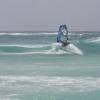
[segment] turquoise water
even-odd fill
[[[72,32],[74,33],[69,33],[69,38],[71,42],[83,52],[83,55],[77,55],[69,52],[59,51],[61,52],[56,51],[52,51],[52,43],[55,43],[56,37],[56,33],[1,33],[0,36],[0,100],[99,100],[100,96],[100,32],[91,32],[83,33],[85,32],[78,33]]]

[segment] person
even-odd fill
[[[62,46],[67,46],[69,44],[68,39],[68,30],[66,25],[60,25],[57,37],[57,41],[58,43],[62,43]]]

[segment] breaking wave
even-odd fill
[[[15,44],[17,45],[0,45],[0,54],[3,55],[24,55],[39,54],[62,54],[69,53],[62,50],[57,50],[59,51],[53,50],[52,45],[47,44],[46,46],[45,44],[39,45],[19,45]]]
[[[100,37],[95,37],[85,40],[86,43],[100,43]]]
[[[17,36],[26,36],[39,35],[56,35],[58,33],[56,32],[34,32],[32,33],[0,33],[1,37],[2,35],[6,35]],[[79,33],[81,34],[73,33],[69,32],[69,35],[80,35],[80,36],[84,34]]]

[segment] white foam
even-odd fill
[[[66,51],[65,51],[61,49],[59,47],[57,51],[57,45],[56,47],[54,43],[52,44],[48,44],[34,45],[23,45],[19,44],[9,45],[0,45],[0,47],[8,47],[12,48],[13,47],[24,48],[28,48],[33,49],[31,48],[35,49],[39,49],[39,50],[35,51],[34,50],[32,51],[24,51],[23,49],[23,52],[18,52],[20,51],[16,52],[18,51],[14,52],[7,52],[3,51],[5,52],[0,52],[1,55],[26,55],[30,54],[28,55],[33,54],[55,54],[53,55],[58,54],[56,55],[65,54],[73,54],[70,50]],[[79,49],[75,48],[76,47],[71,45],[71,49],[73,46],[76,51],[74,52],[78,52],[78,54],[82,55],[83,54]],[[46,49],[45,51],[45,47],[49,47],[52,49],[47,50]],[[44,48],[44,50],[41,50],[40,52],[40,47],[41,48]]]
[[[32,33],[0,33],[0,35],[8,35],[21,36],[25,36],[38,35],[55,35],[59,32],[34,32]],[[73,33],[69,33],[69,35],[75,35]],[[79,35],[80,35],[80,34],[79,33]]]
[[[38,35],[54,35],[58,33],[56,32],[51,32],[53,33],[47,32],[48,33],[44,32],[46,33],[0,33],[0,35],[8,35],[21,36],[25,36]]]
[[[14,52],[0,52],[1,55],[24,55],[37,54],[62,54],[67,53],[67,52],[60,50],[57,51],[52,49],[52,48],[48,50],[44,50],[46,49],[39,51],[41,50],[33,51],[24,51],[23,49],[23,52],[16,52],[18,51]],[[0,47],[12,47],[25,48],[29,48],[32,49],[30,48],[37,49],[46,47],[50,47],[53,45],[48,44],[34,45],[23,45],[15,44],[13,45],[0,45]]]
[[[19,44],[16,44],[12,45],[0,45],[0,47],[17,47],[30,48],[40,48],[49,46],[51,45],[46,44],[48,45],[43,44],[39,45],[23,45]]]
[[[53,43],[52,46],[52,50],[59,51],[57,50],[62,50],[60,52],[64,51],[63,52],[63,53],[67,53],[74,54],[83,55],[83,52],[77,47],[73,44],[71,42],[69,45],[62,47],[62,44],[60,43]]]
[[[48,50],[43,54],[54,54],[58,55],[65,54],[69,54],[69,52],[66,52],[62,50],[54,51],[56,50],[50,49],[52,50]]]
[[[45,55],[43,54],[48,55],[52,55],[50,54],[55,55],[59,55],[67,53],[68,52],[61,51],[60,49],[57,53],[56,51],[54,52],[53,52],[49,50],[43,50],[45,51],[40,51],[28,52],[21,52],[19,53],[15,52],[13,53],[3,52],[2,51],[0,55],[33,55],[40,54],[43,55],[41,54]]]
[[[100,37],[94,37],[90,39],[88,39],[84,42],[89,43],[100,43]]]
[[[1,85],[0,83],[0,87],[4,87],[6,86],[7,88],[8,84],[10,85],[8,86],[15,87],[16,84],[17,88],[19,85],[21,88],[21,85],[18,83],[24,82],[24,85],[22,84],[22,88],[24,86],[24,89],[27,88],[31,87],[32,89],[33,87],[37,89],[40,87],[45,90],[45,87],[48,88],[48,92],[49,90],[49,88],[55,90],[56,87],[56,91],[62,91],[63,89],[63,92],[80,92],[93,91],[100,90],[100,78],[90,77],[59,77],[53,76],[55,77],[51,76],[53,77],[49,76],[0,76],[0,78],[1,82],[5,82],[5,84]]]
[[[30,33],[0,33],[0,35],[33,35]]]
[[[75,44],[70,43],[68,46],[68,51],[69,51],[76,54],[83,55],[83,53],[79,48],[74,45]]]
[[[16,52],[18,51],[14,52],[0,52],[1,55],[26,55],[39,54],[51,54],[55,55],[66,54],[74,54],[69,51],[65,51],[60,49],[56,50],[57,49],[55,45],[53,44],[49,45],[51,44],[44,45],[46,44],[38,45],[20,45],[16,44],[14,45],[0,45],[0,47],[12,47],[25,48],[35,48],[35,49],[39,48],[37,49],[46,47],[50,47],[52,48],[48,50],[44,50],[46,49],[39,51],[41,50],[33,51],[24,51],[23,49],[23,52]]]

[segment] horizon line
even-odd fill
[[[39,32],[43,33],[47,32],[48,33],[52,33],[50,32],[54,33],[52,32],[59,32],[57,31],[0,31],[0,33],[41,33]],[[78,32],[87,32],[85,33],[90,32],[88,33],[95,32],[100,32],[100,31],[68,31],[73,33],[74,32],[80,33]]]

